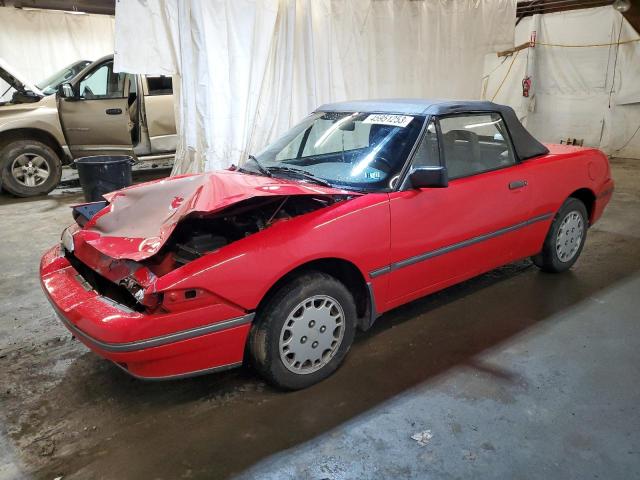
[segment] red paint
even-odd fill
[[[171,209],[175,210],[176,209],[181,205],[184,199],[183,197],[175,196],[171,203]]]
[[[553,216],[567,198],[581,188],[596,197],[590,221],[597,221],[614,190],[607,159],[599,150],[569,146],[549,145],[551,153],[503,169],[451,181],[448,188],[415,190],[361,195],[286,221],[275,222],[272,226],[171,271],[160,263],[151,270],[134,261],[149,255],[140,255],[141,239],[103,236],[94,219],[83,229],[74,228],[75,256],[113,282],[132,277],[144,288],[145,299],[153,297],[160,304],[144,313],[124,311],[101,300],[94,291],[85,291],[76,278],[77,273],[56,246],[43,256],[40,269],[43,288],[56,310],[78,329],[101,342],[121,343],[143,340],[235,318],[254,311],[269,289],[288,272],[310,261],[329,258],[340,259],[352,263],[372,287],[379,313],[512,261],[539,253]],[[250,325],[246,324],[195,338],[133,352],[111,353],[83,339],[90,348],[106,358],[124,364],[135,375],[150,377],[171,376],[241,362]],[[228,172],[222,172],[199,177],[195,194],[185,197],[177,208],[177,216],[153,226],[160,241],[165,241],[178,219],[192,212],[215,211],[257,195],[332,195],[346,192],[297,182]],[[546,215],[552,216],[501,235],[374,277],[369,273],[396,262]],[[118,199],[126,199],[132,188],[109,196],[113,204],[98,215],[104,220],[117,215]],[[166,188],[166,207],[157,206],[166,213],[177,194]],[[508,183],[524,179],[527,187],[510,191]],[[163,180],[165,186],[179,179]],[[149,189],[153,184],[134,188]]]
[[[177,176],[133,186],[104,196],[111,204],[89,221],[79,235],[98,253],[114,259],[126,259],[140,261],[157,253],[173,231],[177,223],[187,215],[201,213],[211,214],[237,203],[257,197],[301,195],[327,196],[335,194],[355,194],[342,190],[304,183],[227,171],[220,171],[215,173]]]

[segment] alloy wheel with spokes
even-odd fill
[[[344,335],[345,325],[344,311],[337,300],[325,295],[314,295],[297,304],[288,316],[281,331],[279,345],[280,358],[287,369],[295,373],[302,374],[312,373],[320,369],[330,362],[340,346]]]
[[[13,177],[19,184],[28,187],[34,187],[44,184],[49,177],[50,173],[49,165],[46,159],[39,155],[30,153],[25,153],[16,157],[13,161],[10,169]]]
[[[62,173],[62,161],[55,147],[32,138],[15,140],[0,146],[0,178],[3,190],[19,197],[29,197],[46,194],[53,190],[60,181]]]

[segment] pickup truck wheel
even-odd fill
[[[588,216],[586,207],[581,201],[575,198],[569,198],[562,206],[555,217],[552,223],[544,243],[542,252],[532,258],[533,262],[544,271],[555,273],[566,271],[576,262],[581,253],[586,239],[588,224]]]
[[[333,373],[345,358],[355,336],[356,308],[352,295],[342,283],[329,275],[318,272],[301,274],[278,289],[259,314],[250,334],[249,351],[254,366],[267,381],[280,388],[294,390],[305,388],[319,382]]]
[[[53,149],[46,144],[33,140],[21,140],[8,143],[0,151],[0,160],[2,180],[2,187],[14,195],[21,197],[27,197],[49,193],[57,186],[61,178],[62,166],[60,159]]]

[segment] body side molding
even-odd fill
[[[239,317],[187,330],[180,331],[170,334],[132,342],[122,343],[109,343],[98,340],[82,331],[63,316],[59,314],[58,316],[61,320],[74,334],[101,349],[110,352],[130,352],[164,345],[181,341],[235,327],[249,323],[253,320],[255,313],[249,313],[249,314]]]
[[[449,253],[458,249],[467,247],[499,236],[525,227],[538,222],[547,220],[553,217],[553,213],[545,213],[545,214],[533,217],[523,222],[484,234],[450,245],[426,252],[388,265],[369,272],[370,278],[374,278],[398,269],[445,254]]]

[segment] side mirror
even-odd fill
[[[65,82],[60,85],[58,89],[59,96],[62,98],[71,99],[75,99],[76,97],[75,93],[71,84],[67,82]]]
[[[410,183],[413,188],[441,188],[448,187],[448,176],[446,167],[440,166],[421,166],[413,169],[409,175],[409,179]]]

